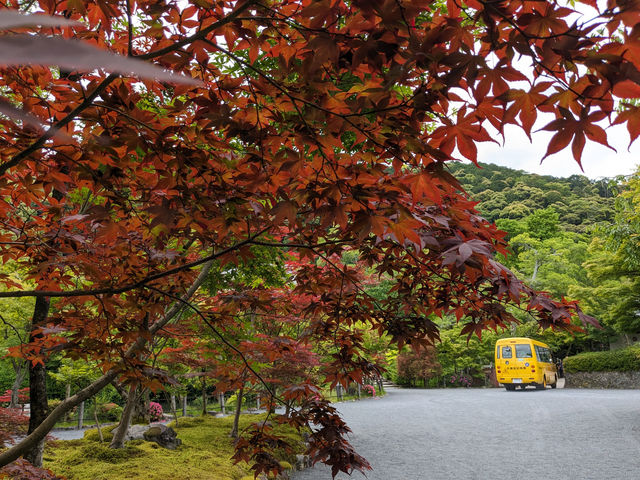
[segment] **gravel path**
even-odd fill
[[[85,433],[87,429],[96,427],[88,427],[80,430],[73,429],[65,430],[53,430],[50,432],[50,436],[57,439],[62,440],[70,440],[83,438]]]
[[[497,480],[579,480],[640,479],[640,390],[592,390],[562,389],[539,391],[532,389],[507,393],[504,389],[464,389],[412,390],[390,389],[384,398],[338,404],[338,408],[353,431],[351,441],[357,451],[368,459],[374,469],[366,475],[369,480]],[[330,480],[329,468],[319,465],[314,468],[294,475],[292,480]],[[340,473],[338,479],[365,480],[359,472],[349,477]]]

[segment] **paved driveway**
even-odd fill
[[[451,479],[568,480],[640,479],[640,390],[594,390],[562,389],[539,391],[532,389],[507,393],[504,389],[463,389],[417,390],[391,389],[384,398],[339,404],[339,409],[353,431],[351,442],[369,461],[374,469],[366,475],[369,480],[447,480]],[[293,480],[327,480],[331,478],[329,468],[319,467],[295,474]],[[339,474],[338,479],[365,480],[361,474],[355,472],[351,477]]]

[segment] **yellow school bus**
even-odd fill
[[[519,387],[523,389],[527,386],[534,386],[539,389],[544,389],[548,385],[556,389],[558,376],[556,367],[552,359],[551,352],[548,345],[533,339],[520,337],[500,339],[496,342],[495,355],[495,364],[497,380],[508,390],[512,391]]]

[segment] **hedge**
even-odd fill
[[[584,372],[617,371],[640,371],[640,346],[632,346],[624,349],[609,351],[583,353],[566,358],[563,363],[565,371],[569,373]]]

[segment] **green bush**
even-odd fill
[[[54,398],[53,399],[49,399],[48,402],[47,413],[49,414],[58,406],[62,403],[63,400]]]
[[[99,442],[100,440],[99,434],[97,429],[89,429],[84,432],[84,439],[88,441]],[[112,425],[101,428],[102,431],[104,442],[110,442],[113,437],[112,431],[118,426],[116,425]]]
[[[98,416],[101,420],[112,421],[119,421],[123,412],[123,408],[113,402],[109,402],[98,406]]]
[[[569,357],[564,360],[564,368],[567,373],[585,372],[618,371],[640,371],[640,347],[635,346],[623,349],[610,351],[584,353]]]

